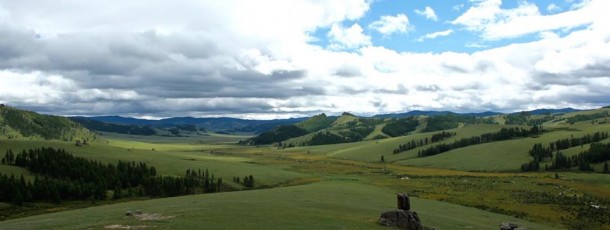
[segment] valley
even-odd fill
[[[577,169],[545,170],[553,159],[542,159],[538,172],[521,172],[520,166],[533,158],[528,152],[535,143],[547,144],[559,139],[610,131],[610,125],[602,118],[587,119],[584,115],[607,113],[609,108],[590,111],[556,114],[540,123],[545,131],[539,134],[471,145],[454,149],[432,156],[418,157],[418,151],[431,146],[498,131],[502,128],[530,128],[526,123],[511,125],[486,122],[505,119],[503,115],[484,117],[485,122],[469,122],[464,116],[442,131],[456,133],[434,143],[424,143],[440,131],[424,132],[429,116],[398,118],[361,118],[348,114],[330,119],[317,117],[295,125],[309,128],[308,133],[298,137],[281,137],[280,141],[262,145],[243,144],[257,134],[237,135],[203,132],[171,137],[159,135],[148,136],[92,131],[90,135],[80,138],[92,138],[87,145],[77,146],[74,141],[45,139],[39,136],[26,136],[16,131],[6,132],[0,143],[0,153],[48,147],[63,149],[74,156],[110,164],[120,161],[144,162],[156,168],[158,175],[180,177],[188,169],[206,169],[223,179],[222,188],[219,192],[165,198],[127,194],[125,187],[120,198],[112,198],[113,189],[104,200],[63,200],[59,202],[26,202],[22,205],[6,202],[0,205],[1,226],[5,229],[70,229],[123,227],[165,229],[190,228],[203,225],[212,228],[257,228],[268,226],[279,229],[309,229],[313,227],[325,229],[384,229],[377,222],[380,212],[395,208],[395,193],[407,193],[412,197],[413,209],[419,213],[424,225],[441,229],[490,229],[503,222],[517,223],[532,229],[609,229],[608,208],[610,204],[610,174],[604,172],[604,162],[591,162],[593,171],[582,172]],[[360,140],[350,141],[348,131],[372,123],[376,126],[370,133],[384,133],[380,127],[395,119],[418,120],[417,126],[399,136],[366,140],[367,134]],[[345,140],[335,144],[291,146],[279,142],[311,138],[311,131],[335,133]],[[30,182],[36,175],[25,168],[2,164],[0,170],[3,175],[22,175]],[[125,217],[125,211],[139,210],[165,218],[143,220]],[[588,149],[591,144],[583,144],[560,151],[565,155],[574,156]],[[399,145],[418,142],[422,145],[400,153],[394,151]],[[234,179],[253,175],[254,185],[250,188]],[[4,130],[24,130],[19,126],[4,122]],[[539,115],[528,115],[526,121],[537,120]],[[596,143],[610,143],[607,138]],[[571,122],[576,116],[583,120]]]

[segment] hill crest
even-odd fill
[[[32,111],[22,110],[5,105],[0,105],[0,137],[11,139],[28,138],[37,138],[49,140],[55,140],[70,141],[84,139],[92,140],[96,138],[95,134],[81,125],[65,117],[59,116],[40,114]]]

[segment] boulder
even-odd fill
[[[520,227],[516,224],[512,223],[502,223],[499,225],[499,229],[502,230],[527,230],[527,228],[525,227]]]
[[[382,213],[380,219],[379,217],[379,222],[383,225],[390,227],[395,227],[403,229],[416,230],[423,230],[424,226],[421,223],[417,213],[412,211],[402,210],[392,210],[394,211],[389,211]]]
[[[379,221],[380,224],[390,227],[394,227],[402,229],[415,230],[420,230],[429,229],[423,226],[418,215],[415,211],[411,211],[410,202],[409,198],[407,194],[397,194],[397,210],[388,211],[381,214]]]

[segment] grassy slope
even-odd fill
[[[161,229],[207,228],[216,229],[250,228],[301,229],[385,229],[375,223],[381,211],[395,207],[394,189],[398,183],[393,176],[382,180],[378,178],[367,180],[369,175],[386,171],[370,168],[383,166],[398,174],[421,175],[407,170],[432,172],[437,174],[448,170],[404,167],[400,164],[426,163],[420,160],[431,160],[430,167],[458,168],[465,170],[511,170],[520,166],[519,157],[527,157],[527,151],[533,143],[553,141],[559,138],[576,137],[593,132],[610,130],[610,125],[592,125],[588,122],[579,122],[568,127],[538,137],[473,146],[426,158],[414,158],[418,149],[394,155],[390,153],[395,147],[412,139],[418,140],[434,133],[426,133],[374,141],[332,145],[291,148],[275,152],[275,148],[247,148],[229,145],[215,145],[195,143],[168,143],[163,139],[146,142],[130,138],[126,140],[109,139],[109,143],[94,142],[92,146],[76,147],[70,142],[13,140],[0,142],[0,154],[9,146],[14,149],[51,145],[68,149],[77,155],[112,162],[118,159],[145,161],[155,166],[161,174],[181,175],[186,168],[208,168],[218,176],[225,178],[254,174],[258,182],[268,185],[280,184],[299,178],[321,178],[323,182],[291,187],[191,196],[124,203],[56,213],[11,220],[1,222],[1,229],[45,229],[49,228],[70,229],[102,228],[111,224],[144,225]],[[507,210],[539,213],[536,208],[540,208],[542,214],[529,216],[534,220],[546,216],[556,216],[560,209],[541,209],[542,205],[511,204],[511,199],[506,200],[513,189],[567,189],[608,198],[610,187],[608,175],[573,173],[560,172],[561,180],[550,179],[553,173],[525,174],[506,180],[494,177],[508,177],[513,174],[489,173],[473,173],[455,171],[451,173],[478,176],[469,178],[437,177],[414,177],[409,180],[400,180],[402,191],[429,191],[419,195],[428,199],[447,199],[451,202],[468,205],[476,205],[482,198],[491,207],[498,205]],[[522,223],[531,229],[552,229],[547,227],[506,216],[448,203],[414,198],[412,202],[425,224],[443,229],[495,229],[500,222],[511,222]],[[139,221],[123,218],[125,211],[138,209],[175,217],[169,220],[151,221]],[[492,125],[467,125],[455,130],[458,134],[457,138],[466,137],[499,130],[502,126]],[[399,164],[368,164],[358,168],[361,163],[352,163],[327,157],[373,162],[379,161],[381,155],[385,156],[386,161]],[[480,188],[494,185],[497,180],[513,182],[501,184],[503,190],[494,187],[487,190]],[[569,154],[579,153],[580,146],[565,151]],[[550,128],[563,126],[554,122],[544,126]],[[0,166],[1,172],[19,169]],[[525,148],[525,153],[515,153],[514,148]],[[539,185],[545,180],[552,182],[553,186]],[[327,170],[334,170],[337,175],[329,175]],[[481,157],[476,148],[487,153]],[[300,159],[309,164],[302,164],[294,159]],[[529,180],[529,175],[542,178]],[[80,221],[74,221],[74,216],[78,216]],[[265,164],[272,161],[277,161],[273,164]]]
[[[67,118],[59,116],[46,115],[24,110],[17,109],[12,107],[0,106],[0,137],[9,137],[23,139],[64,139],[70,141],[81,139],[86,139],[93,140],[95,135],[90,131],[79,124],[74,122]]]
[[[378,161],[383,154],[386,160],[391,162],[413,158],[417,156],[417,149],[412,150],[398,154],[393,154],[392,151],[400,145],[413,140],[418,141],[426,137],[430,138],[435,132],[428,133],[421,133],[405,136],[374,141],[360,142],[354,145],[346,145],[346,147],[338,150],[328,149],[327,154],[334,157],[372,162]],[[468,137],[473,135],[477,135],[488,132],[494,132],[500,129],[502,126],[494,125],[468,125],[459,129],[449,130],[457,132],[457,137],[445,141],[452,141],[456,138]]]
[[[305,185],[262,190],[209,194],[124,203],[49,214],[5,221],[2,224],[4,229],[98,229],[115,224],[130,226],[146,225],[158,229],[280,229],[387,229],[376,223],[381,212],[395,208],[394,193],[386,189],[362,184],[355,182],[331,181]],[[532,229],[554,229],[554,228],[476,209],[435,201],[412,198],[412,208],[418,212],[424,224],[442,229],[495,229],[500,222],[507,221],[522,224]],[[174,217],[166,220],[142,221],[123,217],[126,210],[141,210],[146,213],[155,213]],[[73,220],[78,216],[78,221]]]
[[[200,132],[200,135],[194,134],[179,137],[153,136],[130,135],[124,134],[102,132],[98,132],[104,135],[104,137],[112,139],[130,140],[134,141],[152,143],[178,143],[193,142],[203,144],[220,144],[235,143],[242,140],[252,137],[253,136],[241,135],[233,135],[221,134],[209,132]]]
[[[320,114],[312,117],[309,119],[302,122],[296,124],[296,126],[302,128],[311,132],[314,132],[323,129],[327,127],[337,119],[328,117],[324,114]]]
[[[378,124],[380,125],[376,125],[374,130],[368,136],[363,139],[366,140],[372,140],[378,137],[378,136],[382,136],[386,138],[390,137],[389,136],[382,132],[383,127],[387,124]]]
[[[399,164],[419,166],[445,168],[474,171],[518,171],[521,164],[532,160],[528,152],[535,143],[541,143],[547,147],[548,143],[560,139],[573,137],[580,137],[587,134],[591,134],[600,131],[606,131],[610,130],[610,124],[597,125],[592,125],[588,122],[579,122],[566,129],[560,129],[546,133],[537,138],[529,138],[519,139],[489,143],[461,148],[437,155],[428,157],[410,159],[398,162]],[[569,155],[576,154],[587,148],[576,147],[567,151]]]
[[[547,127],[550,131],[536,138],[528,138],[482,144],[457,149],[431,157],[417,158],[417,151],[425,146],[397,154],[391,154],[398,145],[406,143],[412,140],[419,140],[426,137],[430,138],[433,133],[422,133],[399,137],[380,140],[345,144],[320,146],[308,146],[286,151],[309,150],[313,153],[317,153],[344,159],[373,162],[379,161],[382,154],[387,162],[395,162],[399,164],[417,166],[444,168],[473,171],[512,171],[519,170],[520,165],[531,160],[528,151],[534,143],[542,143],[547,146],[549,142],[564,138],[578,137],[600,131],[610,131],[610,124],[597,124],[593,125],[589,122],[583,121],[568,126],[549,123]],[[505,125],[496,125],[478,124],[476,125],[466,125],[460,128],[449,130],[457,133],[456,137],[445,140],[445,142],[451,142],[457,139],[500,130]],[[583,150],[579,147],[572,150],[566,150],[569,155],[576,154]]]
[[[233,176],[244,176],[252,174],[260,184],[271,185],[306,176],[302,174],[285,170],[277,166],[264,166],[252,163],[246,158],[233,156],[213,151],[227,146],[211,145],[175,144],[154,144],[121,140],[109,140],[109,144],[95,143],[89,146],[77,147],[70,143],[55,141],[41,141],[9,140],[0,146],[0,153],[4,153],[9,147],[16,151],[32,148],[52,146],[58,148],[63,148],[74,155],[114,163],[120,159],[129,161],[144,162],[155,167],[160,174],[169,175],[183,175],[186,169],[208,169],[218,177],[223,177],[228,183]]]

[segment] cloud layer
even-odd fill
[[[369,12],[372,2],[363,0],[341,1],[279,1],[159,1],[143,0],[126,2],[120,1],[0,1],[0,102],[47,113],[71,115],[98,115],[113,114],[154,117],[183,116],[233,116],[253,118],[268,118],[310,115],[321,112],[334,113],[349,111],[364,115],[423,109],[470,111],[492,110],[507,111],[548,107],[594,107],[610,103],[610,27],[602,12],[609,4],[602,0],[588,1],[571,10],[544,16],[534,4],[524,2],[512,9],[503,9],[499,0],[477,1],[449,23],[455,28],[426,35],[422,40],[452,35],[458,30],[475,33],[483,40],[507,39],[534,33],[541,34],[535,41],[512,44],[472,53],[445,52],[437,53],[398,52],[375,44],[365,27],[383,35],[408,32],[412,27],[406,14],[385,15],[368,24],[354,23]],[[320,29],[328,29],[329,46],[316,45],[313,34]]]

